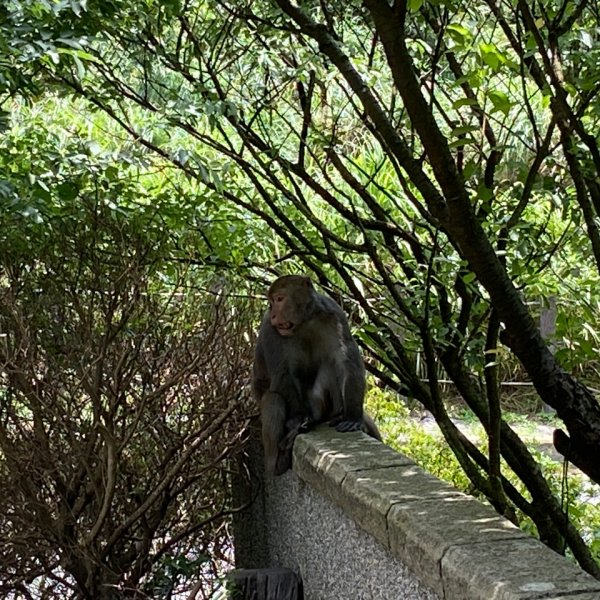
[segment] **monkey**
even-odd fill
[[[345,432],[361,430],[381,441],[381,436],[374,421],[362,410],[366,388],[365,370],[359,348],[352,336],[346,316],[341,307],[331,298],[316,292],[309,277],[288,274],[277,279],[268,290],[269,307],[264,316],[258,333],[253,370],[253,393],[260,406],[266,472],[279,475],[291,467],[291,450],[296,435],[308,430],[316,424],[326,421],[338,431]]]

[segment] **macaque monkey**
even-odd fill
[[[291,449],[296,435],[325,420],[342,432],[362,430],[381,441],[378,429],[372,419],[362,411],[366,385],[364,366],[358,346],[352,337],[346,316],[340,306],[330,298],[316,292],[309,277],[290,275],[281,277],[272,284],[268,292],[269,306],[261,325],[256,346],[253,373],[253,392],[260,405],[266,470],[270,473],[281,474],[291,467]]]

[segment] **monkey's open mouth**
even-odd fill
[[[295,328],[295,324],[291,322],[288,322],[277,325],[276,328],[281,335],[284,336],[291,336]]]

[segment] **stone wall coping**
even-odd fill
[[[600,600],[600,582],[499,515],[489,506],[425,472],[407,457],[360,432],[342,434],[324,425],[309,433],[297,437],[293,453],[293,470],[304,481],[336,505],[410,569],[418,579],[445,600],[515,600],[558,599]]]

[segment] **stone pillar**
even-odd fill
[[[242,510],[233,514],[233,524],[235,565],[239,569],[255,569],[269,566],[266,523],[264,485],[264,465],[263,454],[260,436],[260,423],[258,419],[250,425],[251,433],[247,448],[248,460],[248,473],[238,470],[232,481],[232,490],[235,506],[244,506]]]

